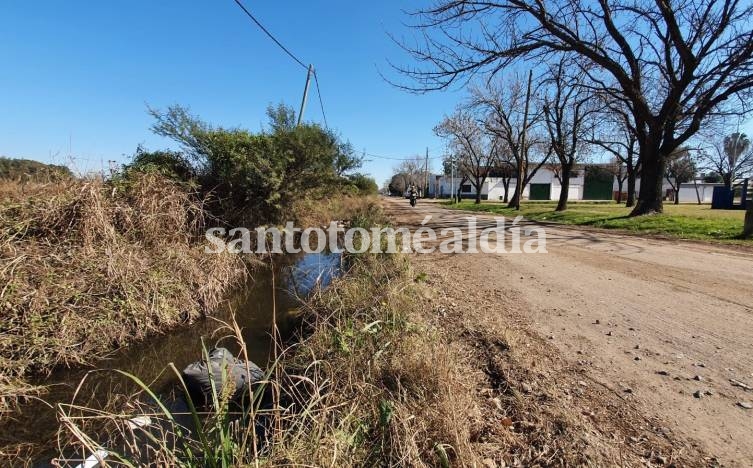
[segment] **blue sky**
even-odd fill
[[[232,0],[160,1],[135,0],[128,2],[39,0],[35,2],[8,0],[0,5],[0,155],[69,164],[69,143],[75,170],[101,170],[111,160],[126,162],[139,143],[151,149],[171,146],[169,141],[151,134],[145,106],[164,107],[175,103],[189,106],[193,113],[214,124],[258,129],[264,124],[266,105],[283,101],[298,108],[306,73],[255,26]],[[245,6],[295,54],[317,68],[328,123],[359,151],[404,158],[424,151],[428,145],[431,157],[441,155],[442,143],[431,130],[445,113],[450,113],[462,94],[450,92],[413,95],[396,89],[380,78],[379,71],[390,74],[387,58],[405,63],[408,59],[392,42],[387,34],[408,35],[402,23],[408,19],[401,10],[413,8],[408,1],[356,2],[267,2],[244,0]],[[396,161],[372,158],[363,168],[381,182],[389,177]],[[322,117],[313,87],[305,118],[321,123]]]

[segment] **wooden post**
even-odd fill
[[[424,198],[428,198],[429,189],[429,185],[428,164],[428,155],[429,151],[427,146],[426,151],[425,167],[424,194]]]
[[[746,208],[746,212],[742,237],[747,238],[753,237],[753,187],[750,187],[750,184],[753,180],[753,179],[746,179],[742,187],[742,200]]]

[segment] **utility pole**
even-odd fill
[[[451,170],[451,203],[454,204],[455,202],[455,187],[454,183],[455,175],[455,156],[450,156]]]
[[[532,70],[529,70],[527,89],[523,121],[523,125],[521,139],[521,149],[520,163],[518,166],[518,178],[516,182],[516,204],[515,209],[519,211],[520,209],[520,202],[522,197],[523,187],[523,181],[526,170],[525,165],[527,161],[526,133],[528,121],[529,106],[532,82]]]
[[[428,197],[429,180],[428,173],[428,147],[426,148],[425,165],[425,173],[424,194],[424,198]]]
[[[302,121],[305,109],[311,78],[313,71],[313,65],[309,65],[306,80],[302,99],[297,121],[297,125],[300,125]]]

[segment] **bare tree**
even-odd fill
[[[694,162],[691,157],[690,152],[687,148],[679,148],[670,155],[665,175],[666,179],[674,192],[674,204],[679,204],[679,195],[681,184],[692,181],[695,177],[696,171],[696,167]]]
[[[486,133],[475,117],[467,111],[459,109],[452,116],[446,117],[434,130],[437,135],[448,140],[448,146],[456,154],[460,156],[459,161],[460,172],[466,175],[476,191],[475,203],[480,205],[482,188],[492,168],[496,163],[499,149],[499,140],[495,134]]]
[[[628,177],[627,169],[621,158],[613,156],[611,160],[605,167],[606,170],[613,175],[618,185],[618,192],[616,201],[618,204],[622,203],[622,196],[624,184]]]
[[[700,161],[704,169],[719,175],[727,188],[730,190],[734,181],[753,172],[753,149],[747,136],[743,133],[733,133],[721,139],[709,138],[699,154]]]
[[[500,149],[496,163],[492,170],[490,177],[497,177],[502,179],[503,188],[504,190],[503,203],[509,203],[509,194],[510,182],[516,177],[517,169],[514,159],[510,153]]]
[[[572,170],[578,160],[583,158],[587,151],[587,136],[592,133],[592,121],[591,117],[597,109],[592,93],[582,86],[582,73],[576,73],[569,76],[567,68],[569,64],[563,55],[558,62],[550,66],[547,73],[549,77],[544,80],[545,91],[543,101],[543,110],[545,125],[551,140],[552,151],[559,161],[558,177],[561,187],[559,199],[555,211],[563,211],[567,209],[570,181]]]
[[[636,193],[636,180],[640,172],[641,163],[638,150],[637,135],[629,115],[618,103],[615,107],[614,103],[608,103],[603,114],[602,124],[600,127],[603,132],[601,135],[593,137],[589,142],[601,148],[624,165],[627,188],[626,207],[631,207],[635,205]]]
[[[562,165],[558,163],[546,164],[546,168],[551,171],[561,187],[563,183],[563,169]],[[570,177],[574,177],[577,172],[570,170]],[[569,186],[569,180],[568,182],[568,188]],[[569,187],[568,190],[569,192]]]
[[[577,55],[595,90],[625,103],[630,113],[636,133],[642,167],[639,199],[631,214],[638,215],[662,211],[662,183],[669,154],[693,137],[705,121],[713,117],[746,114],[753,83],[753,4],[746,0],[501,0],[496,2],[463,0],[438,0],[429,7],[415,13],[418,21],[414,28],[423,36],[416,46],[404,46],[421,64],[397,69],[416,81],[408,87],[422,91],[445,88],[454,82],[482,72],[497,73],[521,59],[535,63],[563,53]]]
[[[513,197],[508,203],[508,207],[514,207],[518,209],[523,190],[540,168],[548,161],[551,154],[551,145],[543,145],[542,139],[536,137],[534,129],[541,121],[542,111],[535,109],[531,111],[531,92],[523,87],[521,80],[513,79],[507,82],[487,82],[485,87],[472,89],[471,105],[485,113],[485,128],[499,139],[501,152],[512,157],[517,170],[515,191]],[[541,157],[534,161],[531,157],[536,149]]]

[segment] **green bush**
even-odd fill
[[[195,177],[202,190],[213,195],[210,209],[229,223],[252,223],[257,224],[281,220],[294,201],[304,198],[321,197],[344,188],[351,183],[345,173],[358,167],[360,163],[349,144],[342,142],[336,134],[315,124],[296,125],[295,112],[288,107],[281,105],[268,108],[269,128],[256,133],[240,128],[213,127],[190,114],[186,108],[174,106],[164,111],[149,109],[156,121],[152,128],[155,133],[172,139],[181,145],[182,152],[137,153],[134,164],[139,157],[151,165],[179,174],[176,168]]]
[[[348,177],[349,183],[355,188],[359,194],[366,195],[376,195],[379,190],[378,185],[373,178],[360,173],[355,173]]]
[[[128,174],[134,171],[149,173],[156,173],[177,182],[184,183],[194,181],[196,177],[195,171],[188,160],[183,153],[175,151],[166,150],[148,151],[139,145],[131,163],[124,167],[123,173]]]

